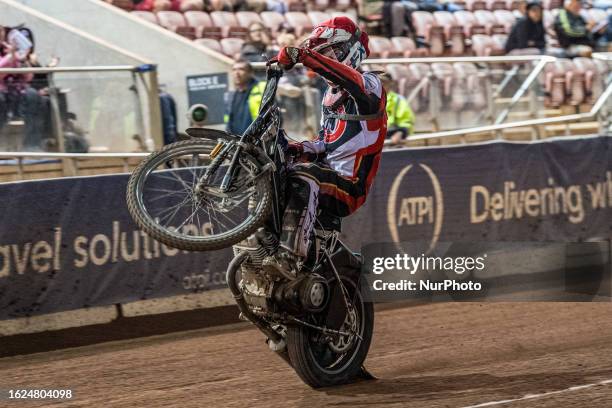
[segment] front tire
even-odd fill
[[[213,209],[218,205],[211,199],[210,210],[199,212],[200,203],[195,204],[195,198],[189,201],[191,196],[195,197],[196,182],[206,166],[210,165],[210,152],[216,147],[213,141],[195,139],[175,143],[165,146],[161,151],[150,154],[134,171],[129,180],[126,193],[128,209],[132,217],[139,227],[154,239],[171,247],[193,251],[206,251],[223,249],[239,242],[247,237],[263,224],[271,209],[272,194],[269,175],[264,175],[250,181],[248,173],[244,178],[244,185],[252,192],[246,203],[243,199],[241,207],[227,208],[222,213]],[[154,201],[158,204],[163,204],[162,200],[175,198],[188,214],[194,207],[198,225],[189,228],[181,227],[185,222],[177,226],[171,225],[172,219],[165,223],[152,210]],[[241,163],[255,171],[260,171],[259,165],[249,154],[242,152]],[[160,182],[179,184],[179,189],[175,192],[160,188]],[[216,226],[211,214],[223,219],[218,224],[226,224],[235,220],[235,226],[223,228]],[[147,201],[145,191],[164,191],[161,195]],[[195,165],[185,164],[192,157],[197,158]],[[159,214],[170,214],[162,205]],[[209,223],[202,223],[199,216],[203,219],[208,214]],[[196,218],[193,211],[190,215],[193,223]]]

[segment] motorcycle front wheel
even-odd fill
[[[194,139],[170,144],[147,157],[134,171],[129,179],[126,194],[128,209],[132,217],[139,227],[154,239],[173,248],[194,251],[207,251],[226,248],[243,240],[263,224],[271,208],[272,195],[269,174],[261,174],[261,167],[252,156],[245,152],[240,153],[237,171],[232,178],[232,182],[227,190],[220,189],[221,183],[228,170],[233,151],[229,150],[220,164],[206,182],[202,182],[203,176],[211,166],[214,155],[219,152],[219,146],[213,141],[202,139]]]

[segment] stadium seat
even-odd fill
[[[432,74],[436,81],[435,81],[434,85],[440,96],[437,100],[442,108],[449,108],[455,111],[461,111],[465,103],[465,98],[461,89],[455,89],[456,82],[455,77],[455,72],[451,63],[432,63],[431,68]]]
[[[584,78],[585,102],[592,103],[596,100],[603,91],[605,84],[605,80],[607,72],[607,68],[605,62],[589,58],[577,57],[572,60],[576,72],[583,74]]]
[[[415,113],[421,113],[426,111],[429,109],[430,97],[430,93],[429,89],[431,85],[430,75],[431,73],[429,65],[424,63],[413,63],[408,66],[409,72],[410,74],[406,82],[406,89],[404,95],[409,98],[411,92],[423,81],[424,85],[420,90],[415,98],[409,102]]]
[[[391,41],[391,40],[385,37],[375,36],[370,36],[369,46],[370,50],[370,58],[387,58],[402,57],[404,53],[396,50]]]
[[[294,28],[298,37],[309,32],[313,27],[312,23],[306,14],[302,12],[285,12],[285,18],[288,24]]]
[[[395,50],[401,52],[404,57],[425,57],[429,56],[429,50],[426,48],[417,48],[414,40],[408,37],[402,37],[392,37],[391,41]]]
[[[429,46],[429,51],[432,56],[440,56],[444,54],[445,47],[444,28],[441,26],[437,25],[432,13],[423,11],[416,11],[412,13],[412,19],[416,32],[417,36],[422,37]]]
[[[388,64],[385,68],[386,72],[388,72],[397,84],[397,93],[405,96],[406,88],[406,82],[410,76],[410,72],[407,65],[400,64]]]
[[[504,25],[498,23],[492,11],[486,10],[476,10],[473,14],[479,24],[485,27],[487,34],[491,35],[494,34],[502,34],[506,32]]]
[[[214,26],[212,21],[210,17],[207,13],[200,11],[188,11],[184,13],[184,15],[186,21],[189,26],[194,27],[196,36],[198,38],[211,38],[217,40],[222,39],[222,33],[221,28]]]
[[[508,5],[506,0],[486,0],[487,8],[487,9],[492,11],[499,10],[506,10],[508,9]]]
[[[224,38],[230,37],[235,38],[246,38],[248,33],[248,29],[240,25],[235,16],[234,13],[223,11],[214,11],[209,14],[214,25],[215,26],[221,28],[222,32]]]
[[[574,67],[570,60],[564,59],[558,59],[555,61],[547,64],[544,69],[544,89],[546,93],[545,105],[549,107],[553,107],[557,108],[564,104],[566,99],[566,95],[569,94],[569,89],[568,84],[571,80],[571,73]]]
[[[223,38],[220,42],[221,49],[224,54],[232,58],[236,58],[240,54],[241,50],[244,40],[240,38]]]
[[[241,27],[247,28],[253,23],[263,23],[261,18],[259,14],[251,11],[239,11],[235,13],[236,20]]]
[[[498,42],[494,41],[492,37],[487,35],[480,34],[476,34],[472,36],[472,49],[477,56],[487,56],[504,55],[504,50],[502,46],[501,50]]]
[[[195,43],[211,49],[220,53],[222,53],[223,52],[220,44],[216,39],[210,38],[200,38],[195,40]]]
[[[459,25],[460,25],[464,28],[464,32],[467,38],[471,37],[475,34],[486,34],[486,28],[478,22],[474,16],[472,12],[462,10],[454,13],[454,16]]]
[[[315,26],[322,22],[331,18],[331,16],[329,13],[320,11],[310,11],[309,13],[308,11],[308,16],[313,26]]]
[[[463,55],[465,52],[465,36],[463,27],[458,24],[453,15],[453,14],[447,11],[437,11],[433,13],[435,23],[443,28],[446,42],[450,44],[451,54],[454,55]]]
[[[135,10],[137,11],[131,11],[130,14],[132,15],[140,18],[154,24],[159,25],[159,22],[156,15],[154,13],[146,11],[139,11]]]
[[[455,84],[453,92],[458,100],[456,103],[473,110],[479,111],[487,107],[486,89],[484,85],[483,77],[479,74],[478,69],[474,63],[462,62],[453,63],[453,67],[455,74]],[[463,101],[459,100],[463,97]]]
[[[291,12],[306,12],[307,8],[307,2],[304,0],[284,0],[284,2],[287,6],[288,11]]]
[[[498,24],[503,25],[506,33],[510,33],[513,26],[516,21],[516,17],[511,11],[507,10],[494,10],[493,14]]]
[[[314,0],[313,2],[313,6],[315,10],[322,11],[327,10],[331,5],[331,0]]]
[[[345,11],[351,8],[355,7],[355,6],[352,0],[336,0],[334,8],[340,11]]]
[[[263,23],[270,31],[273,36],[275,36],[281,26],[281,25],[285,23],[285,19],[283,15],[277,12],[271,11],[266,11],[259,14]]]
[[[157,17],[161,26],[162,26],[181,35],[190,39],[195,39],[196,36],[194,28],[189,26],[185,20],[182,13],[177,12],[173,11],[161,11],[157,13]]]
[[[467,10],[472,11],[480,10],[484,10],[487,9],[487,4],[485,0],[465,0]]]

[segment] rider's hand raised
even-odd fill
[[[278,54],[276,58],[280,66],[285,70],[289,70],[294,67],[297,63],[301,62],[302,55],[302,51],[300,48],[292,47],[282,47]]]

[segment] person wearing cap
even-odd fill
[[[275,60],[285,70],[290,70],[299,62],[325,79],[329,86],[323,97],[320,136],[318,140],[289,144],[286,153],[293,158],[287,176],[287,202],[283,217],[283,224],[279,251],[263,260],[263,268],[272,275],[296,274],[301,268],[310,246],[318,211],[337,217],[345,217],[353,213],[364,204],[377,172],[387,131],[386,92],[378,76],[372,72],[363,72],[359,70],[362,61],[369,55],[368,36],[349,18],[341,16],[320,23],[300,47],[282,47]]]
[[[387,136],[394,145],[400,144],[404,140],[413,132],[415,120],[415,116],[405,97],[395,92],[397,86],[396,82],[389,73],[384,73],[380,75],[383,86],[387,92],[387,99],[386,108],[388,120],[387,123]]]
[[[527,2],[525,16],[517,20],[515,24],[512,28],[505,45],[505,49],[506,53],[517,53],[517,51],[523,54],[527,53],[543,53],[546,47],[545,31],[542,19],[542,5],[538,2]],[[533,52],[528,51],[533,49]]]

